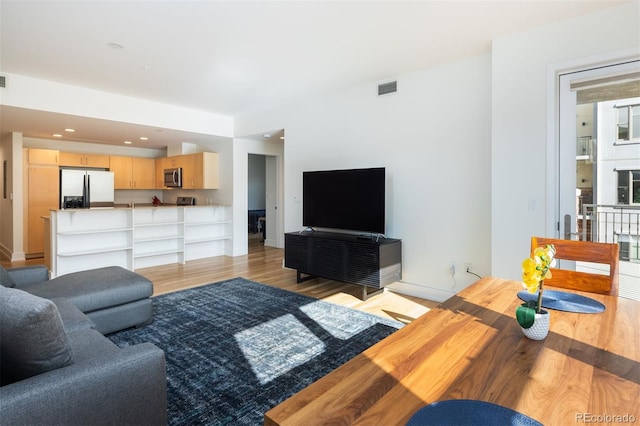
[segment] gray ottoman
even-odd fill
[[[153,294],[153,285],[148,279],[136,273],[117,266],[101,268],[67,274],[50,280],[22,285],[21,289],[38,296],[49,299],[65,298],[69,300],[91,319],[95,324],[97,330],[104,334],[135,326],[146,324],[152,321],[153,315],[151,295]]]

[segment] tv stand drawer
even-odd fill
[[[401,240],[395,239],[383,239],[376,241],[369,239],[362,239],[356,235],[311,231],[312,232],[289,233],[285,234],[285,266],[294,269],[301,273],[353,284],[357,284],[381,289],[384,285],[400,280],[402,276],[401,259]]]

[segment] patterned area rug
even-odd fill
[[[115,333],[108,336],[116,345],[123,346],[149,341],[164,350],[167,362],[168,416],[170,425],[224,425],[229,424],[262,425],[265,412],[401,327],[401,323],[240,278],[160,296],[154,298],[154,322],[149,326]]]

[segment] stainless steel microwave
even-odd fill
[[[182,187],[182,168],[172,168],[168,169],[164,169],[164,187]]]

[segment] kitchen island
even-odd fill
[[[223,255],[231,253],[231,207],[223,205],[208,205],[204,206],[157,206],[51,210],[47,225],[49,240],[46,245],[45,259],[51,272],[51,278],[73,272],[106,266],[116,265],[130,270],[154,266]]]

